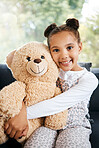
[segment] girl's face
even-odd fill
[[[51,36],[50,39],[50,51],[53,59],[59,68],[60,68],[64,71],[70,71],[70,70],[74,71],[78,71],[82,69],[82,68],[78,66],[77,61],[78,61],[78,57],[82,49],[82,43],[78,43],[77,40],[72,32],[65,31],[61,31],[63,32],[60,32]]]

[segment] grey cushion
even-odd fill
[[[78,63],[81,67],[85,67],[89,72],[90,70],[90,69],[92,65],[92,63],[91,62],[85,63],[87,62],[80,62]]]

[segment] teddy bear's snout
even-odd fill
[[[35,59],[34,62],[35,63],[39,64],[41,61],[41,59]]]

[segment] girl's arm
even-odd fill
[[[60,112],[67,109],[80,102],[84,100],[90,101],[89,100],[91,95],[96,88],[98,84],[98,79],[92,73],[88,73],[90,74],[87,74],[80,79],[78,84],[71,88],[67,91],[51,99],[41,102],[29,107],[27,107],[27,112],[26,114],[26,109],[24,103],[23,104],[22,108],[19,114],[12,118],[8,120],[5,125],[5,130],[8,135],[12,138],[13,136],[16,139],[20,137],[21,136],[25,136],[28,130],[28,124],[27,119],[31,119],[40,117],[52,115]]]
[[[60,112],[69,108],[78,103],[82,101],[86,101],[85,100],[89,102],[91,96],[93,92],[96,88],[98,84],[98,80],[95,75],[90,72],[89,72],[84,75],[83,76],[79,81],[79,83],[71,88],[67,91],[51,99],[43,101],[32,106],[28,107],[27,108],[27,119],[31,119],[41,117],[52,115]]]

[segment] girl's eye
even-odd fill
[[[45,58],[42,54],[41,59],[45,59]]]
[[[54,49],[53,52],[58,52],[60,50],[58,49]]]
[[[29,61],[30,61],[30,57],[25,58]]]
[[[67,49],[70,50],[73,48],[72,46],[68,46]]]

